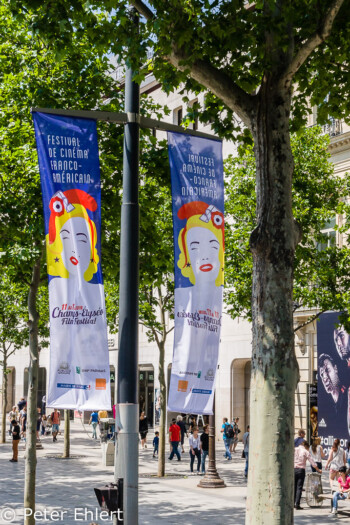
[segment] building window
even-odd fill
[[[182,106],[181,106],[173,110],[173,123],[176,125],[181,126],[183,117],[183,110]]]
[[[195,116],[194,121],[189,125],[189,129],[196,131],[198,130],[198,116]],[[195,99],[189,103],[189,107],[192,109],[197,103],[198,105],[198,99]],[[195,109],[197,109],[196,107]]]
[[[317,249],[318,251],[322,251],[336,244],[336,234],[335,227],[336,223],[336,219],[334,216],[334,218],[327,222],[324,226],[321,231],[321,234],[323,234],[323,238],[322,242],[318,242],[317,245]]]

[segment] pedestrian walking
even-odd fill
[[[46,413],[46,396],[45,394],[42,398],[42,415],[45,415]]]
[[[139,421],[139,431],[141,439],[141,443],[142,449],[147,447],[147,441],[146,443],[147,438],[148,428],[148,423],[146,415],[145,417],[145,412],[141,412],[140,418]]]
[[[98,413],[95,411],[93,411],[90,417],[89,424],[93,425],[92,426],[92,439],[97,439],[97,427],[99,422]]]
[[[294,441],[294,447],[297,447],[302,444],[305,439],[305,434],[306,436],[305,430],[301,429],[298,432],[298,436]]]
[[[333,504],[331,514],[336,516],[338,512],[338,501],[339,499],[343,500],[347,498],[350,491],[350,476],[346,476],[346,467],[342,466],[339,470],[339,475],[340,475],[338,479],[339,489],[334,493],[333,498]]]
[[[314,439],[310,449],[310,453],[313,459],[316,463],[319,469],[322,470],[322,459],[326,457],[323,450],[322,446],[320,445],[321,441],[321,437],[319,437],[314,438]],[[313,466],[311,466],[312,472],[316,472],[316,471]]]
[[[185,423],[183,420],[183,417],[180,415],[178,415],[176,419],[177,419],[177,424],[180,428],[181,434],[180,433],[181,448],[183,454],[184,452],[184,439],[185,433],[188,438],[188,436]]]
[[[234,420],[232,425],[234,434],[232,441],[231,440],[230,452],[236,452],[236,448],[239,439],[238,436],[241,431],[239,428],[238,423],[239,425],[239,417],[236,417]]]
[[[57,442],[57,434],[59,433],[60,419],[60,412],[55,408],[51,415],[52,430],[53,442]]]
[[[336,439],[334,439],[330,454],[329,455],[328,460],[325,467],[326,471],[329,467],[329,481],[331,490],[332,492],[332,483],[334,479],[335,479],[339,472],[340,468],[346,465],[346,456],[345,452],[340,445],[340,441],[337,437]]]
[[[244,475],[247,479],[248,474],[249,462],[249,434],[250,428],[251,427],[247,426],[247,431],[244,433],[243,438],[243,447],[244,445],[243,451],[244,457],[246,460],[244,474]]]
[[[27,403],[24,397],[23,396],[17,404],[18,410],[18,412],[21,412],[26,405]]]
[[[36,435],[38,441],[40,438],[39,434],[40,432],[41,422],[42,424],[41,408],[38,407],[37,410],[37,418]]]
[[[190,452],[189,450],[190,456],[190,468],[192,476],[194,474],[193,469],[195,458],[197,458],[197,475],[200,475],[201,458],[200,443],[200,438],[198,434],[198,427],[193,427],[193,433],[190,435],[189,440]]]
[[[21,411],[20,422],[21,430],[21,434],[25,442],[26,440],[26,434],[27,416],[27,408],[25,405]]]
[[[223,433],[223,437],[225,448],[225,452],[224,457],[228,459],[228,460],[232,460],[231,451],[230,453],[230,448],[234,435],[234,433],[232,425],[228,422],[228,418],[223,418],[223,422],[221,430],[221,433]]]
[[[196,420],[195,416],[191,416],[189,419],[189,433],[191,434],[193,433],[193,429],[197,426],[196,424]]]
[[[305,477],[306,462],[308,461],[314,467],[317,472],[321,473],[322,471],[318,468],[311,455],[309,451],[309,443],[304,440],[302,444],[295,448],[294,461],[294,495],[295,509],[302,510],[302,508],[300,505],[301,498]]]
[[[42,416],[41,427],[41,434],[42,436],[45,435],[48,421],[47,422],[47,417],[45,414]]]
[[[201,470],[202,474],[205,474],[205,460],[209,453],[209,426],[207,423],[203,428],[203,432],[200,437],[200,441],[201,461]]]
[[[169,428],[169,440],[171,447],[171,451],[170,455],[168,459],[172,460],[175,454],[177,457],[178,461],[181,461],[181,457],[179,451],[178,452],[178,447],[180,440],[181,431],[179,426],[176,423],[176,419],[174,418],[173,417],[171,426]]]
[[[12,433],[12,421],[15,420],[17,421],[18,417],[18,413],[17,408],[16,406],[13,406],[11,411],[10,412],[8,417],[9,419],[9,434],[11,437]]]
[[[157,457],[158,456],[159,446],[159,433],[158,431],[155,432],[155,436],[153,440],[153,457],[155,457],[157,453]]]
[[[8,461],[13,462],[18,462],[18,446],[20,439],[20,435],[21,431],[20,426],[16,420],[17,419],[13,419],[11,423],[12,443],[13,457]]]

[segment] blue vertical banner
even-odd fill
[[[33,115],[41,179],[45,223],[47,266],[49,286],[50,328],[50,367],[47,406],[67,409],[90,410],[111,408],[110,375],[105,303],[101,264],[101,245],[100,241],[101,219],[101,203],[100,174],[96,122],[92,120],[72,118],[36,112]]]
[[[339,312],[326,312],[321,315],[317,323],[318,377],[318,434],[321,438],[321,443],[328,456],[334,440],[338,437],[342,447],[346,447],[350,437],[350,416],[349,412],[350,384],[350,336],[339,322]]]
[[[175,312],[174,349],[168,403],[168,411],[198,414],[212,414],[222,315],[222,300],[224,277],[224,195],[222,145],[221,141],[202,138],[179,133],[168,133],[168,145],[171,174],[174,242]]]

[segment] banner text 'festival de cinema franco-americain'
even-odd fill
[[[38,153],[44,208],[47,262],[49,285],[50,325],[50,368],[47,407],[88,410],[111,409],[110,377],[105,302],[101,265],[101,246],[100,242],[101,220],[101,200],[99,160],[96,125],[94,120],[72,118],[36,112],[33,115]]]

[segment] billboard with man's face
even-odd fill
[[[339,312],[329,312],[321,315],[317,325],[318,369],[318,433],[321,438],[321,443],[326,453],[329,452],[335,438],[340,438],[342,446],[346,446],[350,436],[350,417],[349,413],[350,379],[350,338],[344,327],[339,324]]]

